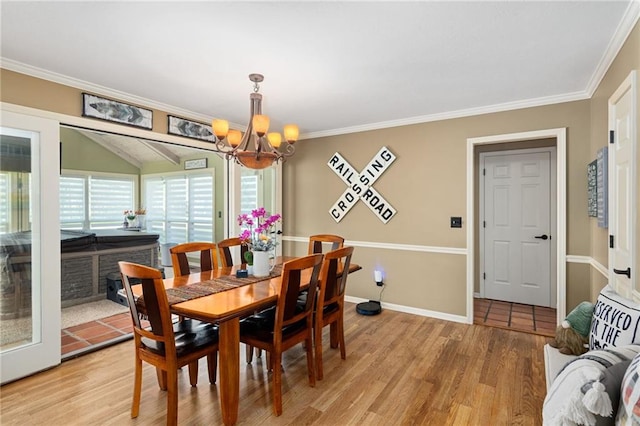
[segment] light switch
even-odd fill
[[[450,224],[451,222],[451,228],[462,228],[462,217],[451,217]]]

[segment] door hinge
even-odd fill
[[[483,228],[486,228],[486,221],[483,221]]]
[[[486,280],[486,273],[483,273],[483,279]]]
[[[609,237],[609,248],[614,248],[614,237],[615,236],[611,235]]]
[[[483,168],[483,173],[482,173],[484,177],[486,174],[486,168]]]
[[[615,136],[615,132],[614,130],[610,130],[609,135],[609,142],[610,144],[614,144]]]

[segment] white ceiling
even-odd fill
[[[206,121],[213,117],[226,118],[240,126],[248,122],[250,83],[247,76],[253,72],[263,73],[264,112],[272,117],[273,126],[295,121],[306,137],[328,135],[589,97],[638,17],[639,1],[629,1],[375,2],[99,2],[10,2],[1,0],[1,48],[2,66],[125,100],[144,100],[148,106],[159,107],[175,114]]]

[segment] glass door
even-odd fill
[[[44,214],[59,211],[58,187],[60,162],[59,125],[58,121],[18,114],[3,110],[0,123],[0,362],[0,383],[4,384],[60,363],[60,287],[60,243],[58,214]]]
[[[230,184],[229,197],[230,215],[228,219],[229,227],[229,236],[237,236],[240,232],[236,219],[240,213],[249,213],[254,209],[262,207],[270,214],[282,213],[281,178],[282,164],[258,170],[250,169],[240,166],[229,161],[230,171]],[[282,241],[278,237],[279,243],[276,247],[276,255],[281,255]],[[282,225],[280,222],[276,226],[277,234],[281,235]]]

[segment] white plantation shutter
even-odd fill
[[[65,174],[60,177],[60,212],[61,228],[66,229],[104,229],[121,227],[124,219],[123,210],[136,209],[136,184],[137,176],[131,175],[95,175],[79,173]]]
[[[7,233],[10,228],[9,226],[10,214],[9,216],[10,210],[10,190],[9,192],[10,184],[10,178],[9,173],[3,172],[0,175],[0,234]]]
[[[123,222],[123,214],[124,210],[132,209],[133,210],[137,209],[135,197],[135,187],[134,182],[131,178],[121,177],[113,177],[91,176],[89,180],[89,218],[92,229],[97,229],[112,228],[121,226]]]
[[[241,196],[240,200],[241,206],[241,213],[245,214],[249,214],[253,210],[258,208],[258,176],[254,174],[255,175],[241,175]]]
[[[60,176],[60,189],[59,193],[60,199],[60,213],[61,227],[64,229],[83,229],[85,224],[86,214],[86,200],[87,196],[86,191],[86,177],[82,177]]]
[[[192,241],[215,241],[213,220],[214,212],[214,181],[213,172],[210,168],[207,172],[192,172],[170,175],[147,175],[143,177],[143,191],[147,213],[147,230],[161,234],[160,240],[167,243],[180,243]]]

